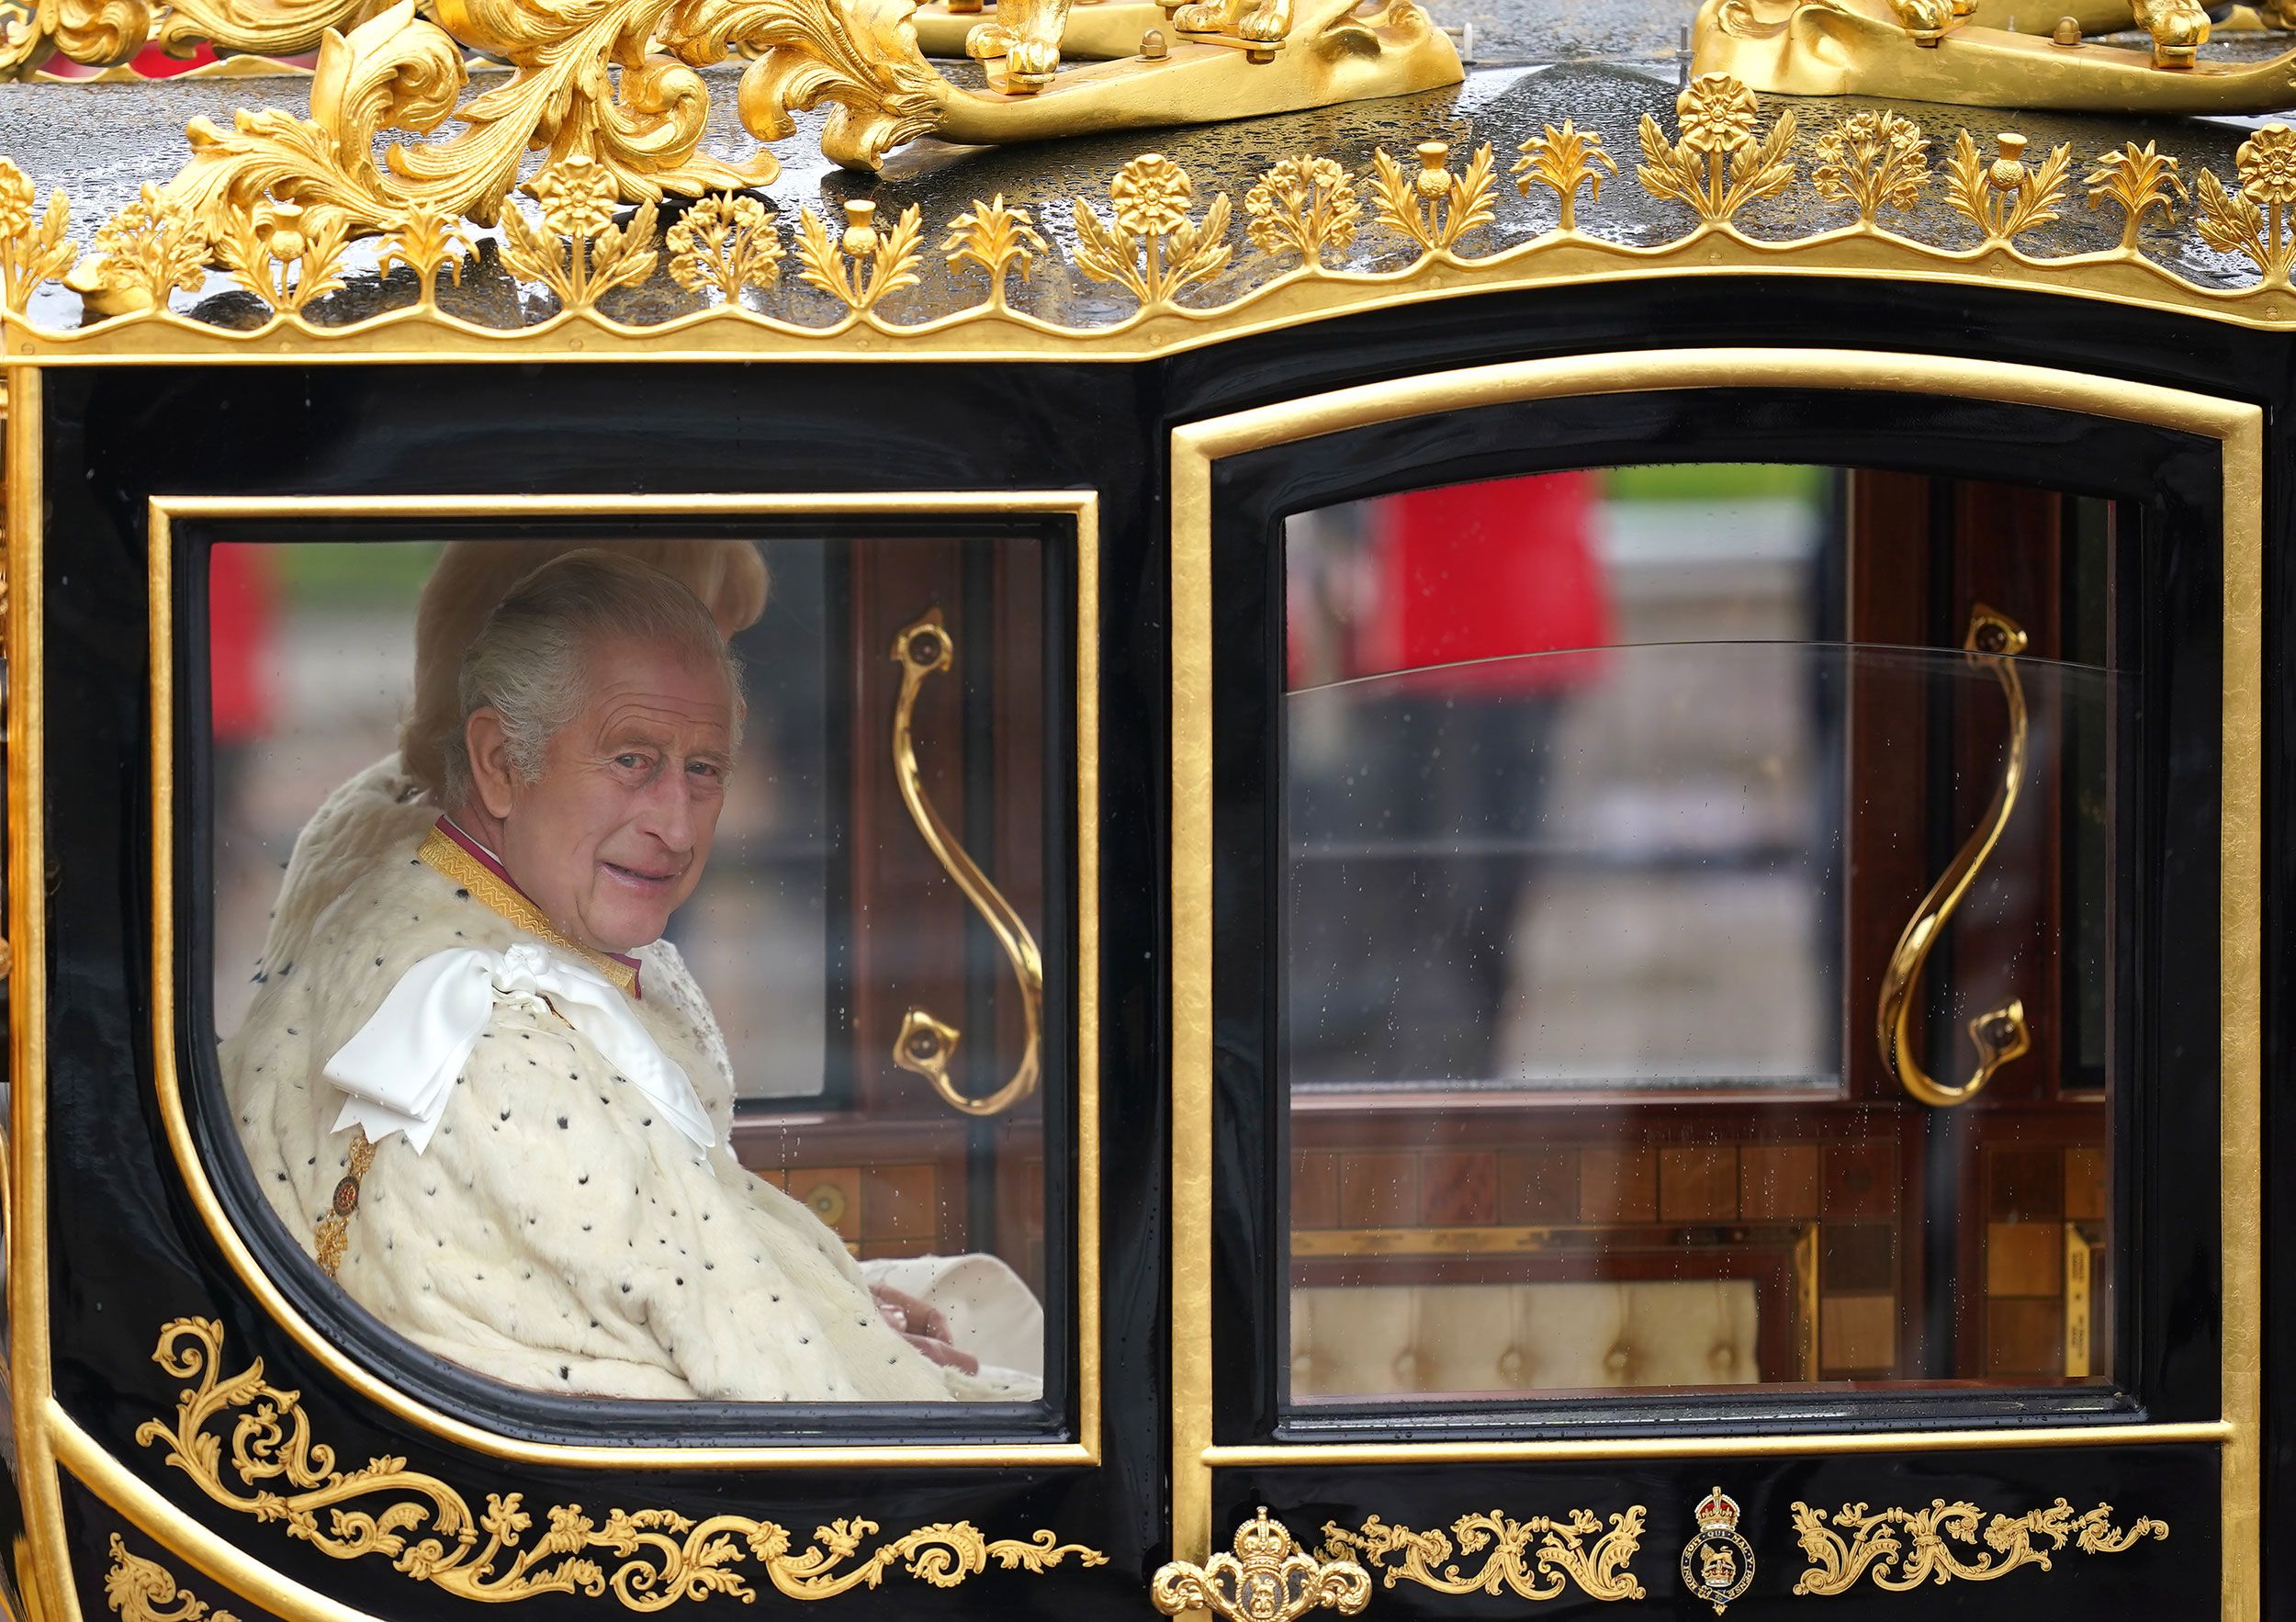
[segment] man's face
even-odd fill
[[[637,642],[609,640],[593,648],[585,705],[550,741],[540,778],[531,784],[475,761],[479,795],[499,823],[498,853],[514,882],[569,938],[595,951],[626,952],[660,938],[671,913],[692,894],[706,862],[730,765],[734,698],[721,665]]]

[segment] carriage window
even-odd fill
[[[2128,956],[2114,929],[2133,853],[2133,704],[2112,620],[2116,514],[2104,503],[2014,489],[1816,467],[1679,466],[1580,471],[1420,490],[1297,515],[1287,523],[1286,945],[1280,1038],[1291,1103],[1291,1400],[1302,1402],[1847,1380],[2054,1383],[2110,1374],[2108,1114]]]
[[[1068,736],[1054,710],[1046,533],[970,524],[945,535],[793,532],[630,541],[627,533],[343,541],[219,542],[205,552],[210,950],[221,1089],[258,1188],[289,1233],[352,1300],[426,1350],[503,1380],[570,1395],[748,1401],[1035,1401],[1043,1390],[1047,1260],[1046,1092],[1066,1085],[1065,981],[1042,971],[1048,898],[1062,893]]]

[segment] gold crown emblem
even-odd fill
[[[1701,1532],[1722,1531],[1734,1531],[1742,1514],[1739,1504],[1717,1485],[1713,1488],[1708,1496],[1696,1505],[1694,1515]]]

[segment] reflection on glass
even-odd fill
[[[426,1349],[507,1381],[569,1395],[747,1400],[1030,1400],[1042,1382],[1041,1118],[1031,1114],[983,1156],[959,1120],[891,1066],[889,1039],[861,1042],[853,1008],[930,992],[962,1009],[968,980],[937,989],[910,941],[945,941],[963,969],[962,916],[917,893],[897,803],[881,805],[855,758],[883,749],[877,671],[847,669],[848,628],[912,606],[850,589],[838,543],[729,540],[580,546],[576,543],[219,545],[208,570],[217,1016],[223,1084],[255,1180],[290,1232],[352,1299]],[[972,688],[1015,746],[1007,760],[943,750],[943,792],[991,810],[1042,738],[1041,666],[1030,542],[996,541],[1026,603]],[[1039,790],[1030,783],[1007,871],[1041,905],[1042,836],[1025,837]],[[872,951],[869,902],[915,913],[902,942]],[[770,1101],[800,1099],[808,1116],[771,1115]]]
[[[2020,809],[1924,970],[1913,1025],[1930,1072],[1957,1083],[1973,1062],[1964,1020],[2020,997],[2036,1044],[1975,1101],[1949,1113],[1913,1103],[1883,1061],[1875,1031],[1882,968],[1924,890],[1977,824],[2009,753],[2003,687],[1942,623],[1931,647],[1858,644],[1894,579],[1854,552],[1843,515],[1875,491],[1822,468],[1676,467],[1557,475],[1428,490],[1296,516],[1286,535],[1291,690],[1284,707],[1287,937],[1280,1042],[1292,1105],[1290,1394],[1295,1402],[1858,1380],[2044,1381],[2110,1375],[2106,1115],[2106,952],[2118,817],[2103,745],[2132,712],[2127,679],[2107,670],[2108,515],[2078,503],[2011,542],[2048,558],[2065,591],[2030,608],[2042,637],[2016,667],[2031,715]],[[1944,522],[1916,540],[1949,585],[1980,549]]]

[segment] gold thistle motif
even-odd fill
[[[953,219],[941,249],[951,272],[960,274],[969,265],[985,273],[989,279],[989,308],[1001,310],[1006,307],[1007,273],[1017,268],[1023,281],[1028,280],[1038,259],[1049,251],[1043,239],[1031,223],[1026,210],[1007,206],[1001,193],[986,203],[974,198],[970,210]]]
[[[2196,231],[2211,248],[2244,255],[2261,271],[2265,287],[2286,287],[2296,257],[2289,205],[2296,200],[2296,130],[2277,124],[2259,130],[2238,149],[2235,160],[2240,186],[2229,194],[2212,172],[2202,171],[2195,186]]]
[[[604,169],[589,157],[576,153],[546,169],[530,187],[542,207],[539,230],[519,208],[506,208],[501,219],[503,261],[515,276],[547,286],[566,311],[586,310],[610,289],[640,282],[651,275],[658,257],[653,246],[657,215],[653,202],[641,203],[626,227],[612,225],[615,186]]]
[[[140,1445],[166,1447],[166,1463],[183,1470],[216,1504],[271,1524],[338,1560],[381,1557],[398,1572],[463,1599],[501,1604],[549,1594],[613,1594],[627,1609],[650,1612],[720,1595],[750,1602],[756,1594],[743,1563],[753,1560],[777,1592],[793,1600],[823,1600],[862,1587],[875,1588],[895,1569],[937,1587],[953,1587],[995,1565],[1041,1573],[1074,1556],[1082,1566],[1102,1565],[1106,1556],[1041,1529],[1030,1538],[989,1540],[967,1522],[929,1525],[863,1550],[877,1524],[852,1517],[816,1528],[811,1547],[794,1551],[791,1534],[779,1525],[726,1513],[697,1520],[667,1509],[608,1510],[602,1523],[570,1504],[544,1511],[546,1532],[529,1545],[524,1538],[535,1524],[518,1493],[490,1493],[482,1514],[442,1479],[408,1469],[405,1459],[381,1457],[353,1471],[336,1470],[332,1448],[314,1441],[298,1393],[267,1383],[260,1360],[231,1377],[219,1370],[223,1328],[209,1319],[180,1319],[163,1327],[153,1359],[172,1377],[198,1382],[182,1391],[174,1422],[149,1420],[136,1433]],[[190,1612],[156,1622],[199,1622]],[[218,1430],[229,1419],[229,1452]]]
[[[743,288],[765,288],[777,279],[782,253],[772,220],[762,203],[753,197],[712,196],[690,207],[665,234],[665,245],[670,253],[669,275],[687,291],[715,290],[723,303],[737,303]]]
[[[890,233],[880,232],[874,225],[874,203],[850,199],[843,206],[848,221],[841,235],[833,243],[825,222],[808,207],[801,210],[797,249],[802,280],[838,298],[854,315],[869,312],[885,295],[917,285],[921,212],[914,204],[898,217]]]
[[[1519,144],[1520,156],[1512,168],[1519,195],[1527,197],[1534,182],[1556,192],[1561,208],[1557,230],[1566,234],[1576,231],[1576,193],[1581,185],[1588,186],[1590,206],[1598,203],[1605,172],[1614,178],[1618,172],[1615,161],[1608,153],[1599,132],[1579,132],[1568,118],[1559,129],[1549,123],[1541,134]]]
[[[1870,1512],[1863,1504],[1848,1504],[1832,1516],[1796,1501],[1791,1510],[1799,1543],[1812,1568],[1796,1578],[1795,1594],[1829,1595],[1848,1593],[1869,1572],[1877,1587],[1901,1593],[1929,1582],[1990,1581],[2029,1565],[2052,1570],[2052,1555],[2071,1545],[2086,1554],[2122,1553],[2148,1537],[2165,1541],[2170,1531],[2165,1523],[2143,1517],[2124,1530],[2114,1527],[2109,1504],[2080,1514],[2061,1497],[2052,1506],[2016,1516],[1996,1514],[1987,1521],[1972,1503],[1934,1500],[1927,1509],[1887,1508]],[[1953,1543],[1971,1546],[1975,1558],[1966,1560]],[[1976,1550],[1982,1521],[1984,1551]]]
[[[1345,251],[1355,241],[1361,211],[1354,185],[1344,167],[1334,160],[1303,154],[1285,159],[1265,173],[1246,196],[1247,238],[1262,252],[1277,258],[1295,253],[1310,270],[1321,268],[1326,249]]]
[[[1768,136],[1757,142],[1754,134],[1760,110],[1755,96],[1739,81],[1725,74],[1705,74],[1694,79],[1677,99],[1680,137],[1670,143],[1655,118],[1646,113],[1638,130],[1643,163],[1637,172],[1641,183],[1653,197],[1689,204],[1706,226],[1727,223],[1744,205],[1784,191],[1794,181],[1795,164],[1787,158],[1797,127],[1791,110],[1779,116]]]
[[[1105,220],[1081,198],[1073,200],[1077,266],[1088,278],[1123,285],[1146,310],[1163,305],[1188,286],[1210,277],[1227,265],[1232,250],[1225,239],[1231,216],[1230,197],[1223,191],[1214,198],[1200,224],[1192,219],[1192,185],[1185,171],[1164,155],[1149,152],[1126,163],[1109,186],[1113,220]]]
[[[471,241],[459,223],[424,206],[411,207],[403,221],[388,238],[379,257],[378,269],[385,273],[400,265],[413,272],[419,283],[418,302],[426,309],[435,304],[438,275],[443,268],[456,287],[460,285],[464,258],[473,251]]]
[[[1166,1616],[1204,1610],[1223,1622],[1292,1622],[1316,1609],[1331,1608],[1346,1616],[1360,1613],[1368,1602],[1371,1583],[1364,1567],[1350,1560],[1336,1557],[1321,1560],[1300,1550],[1286,1526],[1270,1519],[1263,1505],[1254,1519],[1238,1527],[1231,1552],[1214,1553],[1201,1567],[1179,1560],[1165,1564],[1154,1575],[1150,1597],[1156,1609]]]
[[[1354,1552],[1369,1568],[1380,1571],[1385,1587],[1409,1581],[1450,1595],[1512,1594],[1523,1599],[1540,1602],[1562,1596],[1572,1583],[1590,1598],[1605,1601],[1643,1599],[1647,1591],[1627,1568],[1638,1549],[1647,1511],[1638,1504],[1609,1518],[1608,1526],[1593,1511],[1579,1507],[1562,1519],[1537,1515],[1518,1522],[1497,1512],[1462,1515],[1446,1533],[1392,1526],[1373,1515],[1356,1532],[1326,1522],[1324,1559],[1336,1560]],[[1464,1573],[1452,1561],[1455,1552],[1463,1556],[1486,1553],[1480,1569]]]
[[[2189,196],[2179,175],[2179,163],[2174,156],[2161,155],[2150,141],[2141,148],[2131,141],[2122,150],[2103,154],[2085,183],[2091,208],[2109,202],[2122,210],[2124,223],[2119,250],[2124,254],[2133,255],[2146,214],[2157,208],[2167,223],[2174,220],[2177,212],[2168,194],[2189,202]]]
[[[173,1573],[155,1561],[131,1553],[117,1532],[108,1539],[111,1562],[104,1582],[107,1607],[125,1622],[240,1622],[232,1612],[214,1608],[179,1585]]]
[[[1447,171],[1448,143],[1433,140],[1419,143],[1415,151],[1421,165],[1415,175],[1406,176],[1400,163],[1382,148],[1374,152],[1372,186],[1378,223],[1408,238],[1430,254],[1447,254],[1461,236],[1495,220],[1493,149],[1487,143],[1475,150],[1463,174],[1455,176]]]
[[[2059,144],[2036,172],[2022,161],[2027,141],[2020,134],[2003,131],[1996,136],[1997,154],[1989,164],[1983,160],[1973,137],[1964,130],[1960,133],[1948,169],[1946,200],[1951,207],[1984,231],[1988,243],[2007,242],[2020,232],[2056,220],[2070,166],[2070,145]]]
[[[1887,110],[1859,113],[1819,139],[1816,148],[1818,163],[1811,176],[1814,188],[1822,198],[1852,203],[1861,227],[1872,228],[1881,208],[1909,209],[1916,205],[1930,176],[1927,164],[1928,141],[1918,125]]]
[[[339,265],[349,236],[339,212],[264,200],[247,215],[233,216],[216,247],[218,257],[243,287],[277,310],[298,314],[316,297],[343,287]]]
[[[11,162],[0,158],[0,299],[10,313],[22,315],[34,290],[42,283],[62,275],[73,265],[78,248],[66,238],[70,220],[68,198],[62,191],[51,191],[45,210],[38,210],[34,184]]]

